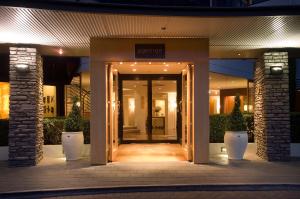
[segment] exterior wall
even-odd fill
[[[10,81],[10,104],[9,127],[9,164],[12,166],[32,166],[37,164],[43,157],[42,147],[43,143],[43,70],[41,57],[37,52],[35,48],[26,48],[10,47],[10,65],[9,69]],[[28,71],[18,71],[16,67],[17,64],[26,64],[30,67]]]
[[[177,62],[187,62],[194,63],[195,67],[194,72],[194,78],[195,86],[193,86],[193,92],[195,96],[193,115],[195,119],[193,129],[194,127],[194,145],[192,151],[194,155],[194,163],[207,163],[209,151],[209,121],[208,106],[209,100],[208,91],[209,77],[208,73],[209,39],[113,39],[91,38],[90,60],[91,72],[91,105],[92,109],[91,118],[91,160],[92,164],[106,164],[108,158],[107,145],[107,112],[108,108],[107,104],[107,72],[105,64],[110,62],[143,61],[155,61],[166,62],[170,61]],[[165,44],[165,59],[135,59],[135,43],[144,44],[151,44],[156,43]]]
[[[288,53],[286,52],[266,52],[261,59],[257,62],[255,70],[255,102],[254,113],[255,133],[257,141],[257,155],[264,159],[271,161],[281,161],[288,160],[290,156],[290,127],[289,104],[289,82]],[[280,66],[283,68],[283,74],[279,75],[274,75],[270,74],[270,66]]]

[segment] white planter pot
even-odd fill
[[[224,137],[224,141],[228,156],[229,159],[234,159],[239,160],[243,159],[244,154],[247,147],[248,141],[248,136],[247,131],[226,131]]]
[[[62,144],[63,148],[66,158],[66,160],[77,160],[81,158],[81,153],[83,146],[84,143],[83,132],[62,132]]]

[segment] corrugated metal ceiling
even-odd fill
[[[90,37],[117,38],[148,38],[162,37],[165,38],[197,38],[208,37],[210,40],[210,46],[211,50],[248,49],[286,47],[300,47],[300,16],[268,16],[238,17],[212,17],[208,18],[200,17],[179,17],[163,16],[119,15],[92,13],[86,13],[59,11],[36,9],[5,7],[0,7],[0,43],[25,43],[45,45],[75,49],[88,50]]]

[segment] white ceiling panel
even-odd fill
[[[0,43],[16,43],[37,44],[76,50],[84,50],[88,53],[90,38],[93,37],[114,38],[118,37],[123,38],[183,38],[210,38],[210,54],[212,57],[220,51],[242,51],[254,49],[274,48],[283,47],[300,47],[300,16],[263,16],[241,17],[182,17],[160,16],[151,16],[111,14],[87,13],[59,11],[36,9],[5,7],[0,7]]]

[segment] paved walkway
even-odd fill
[[[0,192],[47,189],[70,188],[95,187],[125,186],[136,185],[156,185],[179,184],[226,184],[235,183],[239,184],[243,183],[250,184],[277,183],[295,183],[300,184],[300,160],[294,161],[277,163],[266,162],[258,159],[250,160],[224,162],[215,157],[211,164],[203,165],[197,165],[184,161],[154,162],[121,162],[111,163],[106,166],[90,166],[88,159],[71,162],[65,162],[64,159],[44,159],[41,164],[35,167],[15,168],[7,168],[7,162],[0,162]]]

